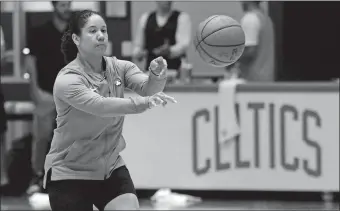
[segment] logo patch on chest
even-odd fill
[[[116,86],[120,86],[122,83],[120,79],[116,79],[114,83],[115,85]]]
[[[94,92],[98,93],[98,88],[90,88],[91,91]]]

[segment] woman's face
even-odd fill
[[[97,56],[104,56],[108,45],[108,40],[107,27],[105,22],[102,17],[96,14],[94,14],[88,18],[87,22],[81,30],[81,33],[79,38],[77,35],[77,38],[75,42],[81,52],[85,54]]]

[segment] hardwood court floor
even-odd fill
[[[225,201],[203,200],[203,202],[186,208],[171,208],[171,210],[228,210],[291,210],[339,210],[339,204],[337,203],[326,204],[321,202],[298,202],[266,201]],[[6,210],[33,210],[29,204],[27,198],[23,197],[1,197],[1,211]],[[140,199],[141,210],[155,210],[150,201],[145,199]]]

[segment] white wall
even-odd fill
[[[51,11],[53,10],[52,6],[51,1],[25,1],[23,2],[22,3],[22,9],[27,12],[44,12]],[[91,9],[97,11],[99,11],[99,2],[97,1],[73,1],[72,4],[73,9],[78,10],[87,9]],[[14,1],[2,1],[1,4],[1,11],[4,12],[12,12],[14,8]]]
[[[198,24],[210,16],[218,14],[230,16],[239,21],[242,17],[243,13],[240,2],[236,1],[232,1],[228,2],[226,1],[212,2],[208,1],[186,2],[181,2],[178,1],[174,2],[174,8],[175,8],[188,13],[190,15],[192,23],[192,38],[197,29]],[[134,1],[131,3],[132,25],[132,37],[134,37],[135,32],[139,19],[143,13],[149,11],[153,10],[156,6],[154,1],[143,2],[141,1]],[[189,50],[188,55],[190,61],[194,66],[194,71],[201,71],[199,72],[208,71],[222,71],[222,68],[214,68],[208,65],[201,60],[198,55],[194,50],[192,45]]]
[[[26,2],[22,2],[23,6],[23,10],[27,12],[42,12],[53,11],[53,7],[52,6],[51,1],[24,1]],[[92,10],[99,11],[99,2],[95,1],[73,1],[72,4],[72,8],[75,10],[91,9]]]
[[[12,12],[14,9],[14,2],[12,1],[1,1],[1,12]]]

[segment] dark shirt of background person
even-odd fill
[[[63,54],[61,52],[60,48],[61,44],[61,40],[63,33],[66,29],[67,23],[71,15],[70,6],[71,2],[52,2],[54,6],[54,18],[39,26],[35,28],[29,33],[27,42],[30,53],[32,55],[36,58],[37,76],[37,81],[39,88],[43,90],[52,94],[53,90],[53,85],[56,77],[60,69],[61,69],[66,65]]]
[[[152,60],[159,56],[163,56],[167,60],[168,68],[171,69],[177,70],[181,67],[182,58],[186,58],[186,52],[190,44],[191,36],[191,21],[189,15],[185,12],[174,10],[171,1],[160,1],[156,3],[157,7],[155,11],[144,13],[140,19],[135,38],[133,54],[133,57],[139,60],[146,57],[145,70],[147,70],[148,66]]]

